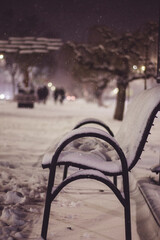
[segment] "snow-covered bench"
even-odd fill
[[[55,148],[53,152],[48,153],[44,156],[42,164],[43,168],[48,167],[50,170],[44,214],[41,237],[46,240],[51,203],[62,189],[69,183],[78,179],[87,178],[95,179],[107,185],[114,193],[124,207],[125,225],[126,240],[131,240],[130,203],[128,171],[132,169],[139,160],[157,112],[160,110],[160,85],[151,89],[144,91],[137,96],[135,98],[129,106],[127,112],[118,132],[114,137],[112,132],[107,125],[96,119],[89,119],[82,121],[76,125],[75,129],[68,133]],[[63,180],[59,185],[55,187],[54,183],[56,167],[60,165],[65,165],[65,172]],[[116,176],[122,175],[123,189],[123,193],[120,192],[115,183],[111,182],[107,176],[118,177]],[[105,127],[106,131],[98,128],[84,127],[80,127],[89,123],[95,123]],[[77,167],[77,171],[67,178],[67,170],[69,166]]]

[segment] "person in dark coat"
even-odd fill
[[[38,99],[40,102],[43,101],[43,103],[46,103],[49,93],[49,91],[47,87],[45,86],[41,87],[39,87],[37,91]]]
[[[62,104],[65,98],[65,90],[62,88],[56,88],[53,94],[53,96],[55,103],[58,101]]]

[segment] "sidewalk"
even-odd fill
[[[52,203],[52,206],[50,218],[50,222],[48,232],[48,236],[47,240],[53,240],[51,239],[60,240],[66,239],[75,240],[87,240],[91,239],[100,240],[125,240],[124,215],[123,208],[116,197],[105,185],[94,180],[79,180],[72,183],[67,186],[58,197],[55,202]],[[136,204],[133,198],[131,201],[132,230],[132,236],[133,240],[140,240],[137,232],[136,219]],[[40,232],[42,221],[43,208],[42,207],[41,217],[38,221],[33,227],[32,233],[29,239],[38,239],[39,235],[36,234]],[[59,178],[61,174],[59,169],[58,171]]]
[[[87,240],[91,239],[100,240],[124,240],[125,238],[124,227],[123,208],[112,192],[101,183],[93,180],[79,180],[67,186],[52,204],[48,234],[47,240],[53,240],[51,239],[60,240],[66,239],[75,240]],[[132,235],[133,240],[160,240],[160,228],[155,219],[152,211],[148,205],[149,200],[152,200],[155,213],[159,215],[159,206],[153,200],[160,201],[160,191],[159,186],[153,185],[143,180],[137,181],[131,173],[130,177],[131,187],[130,185],[131,207]],[[33,229],[29,239],[40,239],[40,234],[42,222],[43,209],[44,204],[41,209],[41,217],[37,219],[33,226]],[[58,169],[58,178],[61,177],[60,169]],[[118,185],[121,182],[119,178]]]

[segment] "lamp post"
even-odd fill
[[[5,62],[4,55],[2,54],[0,54],[0,67],[4,67],[5,66]]]
[[[160,3],[159,5],[159,19],[158,34],[158,52],[157,67],[157,83],[160,83]]]

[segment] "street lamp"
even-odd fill
[[[4,59],[4,55],[2,54],[0,54],[0,60]]]
[[[4,67],[5,65],[5,59],[3,54],[0,54],[0,67]]]
[[[141,70],[143,73],[146,69],[146,68],[143,64],[143,66],[141,66]]]
[[[48,88],[49,86],[51,89],[52,85],[52,82],[49,82],[48,84]]]
[[[158,52],[157,67],[157,83],[160,83],[160,3],[159,5],[159,23],[158,30],[159,28],[158,35]]]
[[[54,91],[56,87],[54,86],[52,86],[51,89],[51,91]]]
[[[137,70],[137,65],[133,65],[133,69],[136,70]]]

